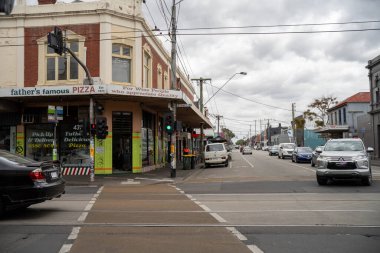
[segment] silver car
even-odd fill
[[[373,148],[369,147],[366,151],[361,139],[354,139],[351,138],[347,139],[332,139],[327,142],[322,150],[320,147],[315,150],[320,153],[319,157],[317,158],[316,167],[317,169],[316,174],[318,185],[326,185],[329,179],[360,179],[363,185],[371,186],[372,180],[372,173],[370,163],[370,159],[368,153],[373,152]]]

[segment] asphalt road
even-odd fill
[[[215,167],[200,171],[190,177],[183,183],[178,185],[185,193],[190,195],[196,201],[221,217],[221,223],[235,228],[240,234],[243,242],[255,252],[283,253],[288,252],[332,252],[336,253],[359,252],[380,252],[380,167],[373,167],[374,177],[374,184],[369,187],[363,186],[359,183],[354,181],[344,181],[332,183],[327,186],[318,186],[315,177],[315,169],[308,164],[292,163],[290,159],[281,160],[276,157],[269,157],[266,151],[254,151],[253,155],[242,155],[237,152],[233,152],[233,158],[229,168]]]
[[[188,171],[180,177],[183,171],[177,171],[178,178],[173,182],[162,176],[167,177],[168,173],[140,175],[134,175],[135,180],[122,177],[109,178],[107,182],[98,181],[93,185],[88,184],[67,186],[66,193],[63,197],[32,206],[24,210],[10,213],[0,220],[0,252],[30,253],[75,252],[237,252],[271,253],[320,252],[348,253],[355,252],[380,252],[380,167],[373,167],[374,183],[370,188],[353,181],[344,181],[319,187],[315,178],[315,169],[308,164],[297,164],[288,159],[284,160],[269,156],[265,151],[254,151],[253,155],[242,155],[238,152],[234,152],[229,167],[215,167]]]

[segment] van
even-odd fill
[[[227,167],[229,163],[228,158],[228,152],[226,148],[224,143],[210,143],[205,146],[205,150],[204,154],[205,158],[205,166],[206,168],[212,165],[217,165],[221,164]]]
[[[292,157],[293,151],[295,149],[296,145],[293,143],[280,143],[279,145],[278,156],[279,160],[280,158],[285,159],[285,157]]]

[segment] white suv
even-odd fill
[[[204,152],[205,160],[205,166],[206,168],[212,165],[223,164],[226,168],[228,165],[228,152],[224,144],[222,143],[210,143],[205,146],[205,154]]]
[[[346,138],[348,139],[330,139],[325,145],[323,149],[317,147],[316,152],[321,153],[317,159],[316,168],[317,168],[316,175],[317,181],[319,185],[326,185],[329,179],[353,179],[357,178],[362,180],[362,184],[369,186],[372,182],[372,174],[370,160],[368,153],[373,152],[373,148],[369,147],[366,151],[361,139]]]
[[[295,149],[296,145],[293,143],[280,143],[279,146],[278,154],[278,158],[282,158],[283,159],[286,157],[292,157],[293,151]]]

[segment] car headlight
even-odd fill
[[[353,160],[367,160],[367,156],[363,155],[358,155],[360,156],[353,157]]]

